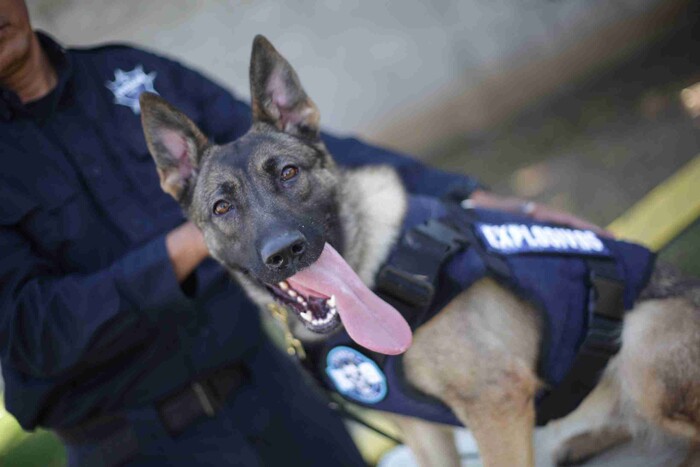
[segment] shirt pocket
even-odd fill
[[[34,207],[29,211],[20,224],[23,231],[42,255],[50,258],[66,272],[86,272],[109,264],[113,259],[116,252],[112,251],[113,247],[120,244],[115,235],[101,219],[88,195],[77,188],[67,184],[60,184],[36,193],[34,200]]]

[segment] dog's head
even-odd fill
[[[265,288],[284,304],[293,309],[307,328],[320,333],[329,332],[340,325],[339,308],[347,311],[343,318],[347,328],[355,328],[370,341],[388,340],[385,344],[375,345],[390,354],[406,347],[405,331],[400,344],[392,341],[392,336],[368,336],[374,319],[378,329],[394,321],[382,314],[383,304],[375,304],[372,292],[359,290],[361,283],[336,251],[342,249],[338,201],[339,175],[333,160],[320,139],[319,112],[300,84],[298,76],[289,64],[263,36],[254,39],[250,68],[250,76],[253,122],[251,129],[236,141],[220,146],[212,144],[190,119],[155,94],[142,94],[140,100],[143,127],[149,149],[155,161],[162,188],[179,202],[186,214],[202,231],[211,254],[229,270],[243,274]]]
[[[244,271],[265,284],[276,284],[318,259],[326,241],[339,247],[336,199],[337,175],[334,162],[319,138],[319,111],[302,88],[293,69],[265,38],[258,36],[254,41],[250,72],[253,118],[254,123],[249,131],[236,141],[221,146],[213,145],[191,120],[154,93],[141,95],[142,121],[148,147],[155,160],[163,189],[179,202],[189,218],[203,231],[212,255],[231,270]]]

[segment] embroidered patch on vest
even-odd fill
[[[111,90],[114,95],[114,102],[128,107],[137,115],[140,114],[140,110],[139,97],[142,92],[146,91],[158,94],[153,85],[156,76],[156,72],[145,73],[141,64],[130,71],[124,71],[120,69],[115,69],[115,77],[114,81],[107,81],[105,84],[107,88]]]
[[[387,384],[386,377],[376,363],[355,349],[345,346],[337,346],[328,353],[326,371],[338,392],[348,398],[367,404],[376,404],[385,398],[387,391]]]
[[[511,223],[505,224],[497,224],[475,223],[476,231],[490,251],[503,254],[534,253],[559,253],[596,256],[611,256],[610,251],[595,233],[589,230],[583,230],[560,227],[555,227],[540,225],[531,225]]]

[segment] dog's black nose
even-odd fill
[[[307,241],[303,234],[298,231],[291,231],[276,236],[266,241],[261,248],[260,252],[263,262],[271,269],[278,270],[283,268],[292,263],[294,259],[300,257],[306,251],[307,245]]]

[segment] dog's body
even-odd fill
[[[293,70],[264,38],[255,39],[251,69],[254,127],[240,140],[224,146],[212,146],[188,119],[154,95],[142,97],[144,129],[165,190],[178,200],[190,219],[201,228],[213,256],[231,271],[261,308],[281,298],[303,269],[327,260],[325,244],[335,247],[368,288],[398,238],[408,200],[399,178],[391,169],[380,167],[343,171],[336,167],[319,137],[318,112],[301,87]],[[531,305],[491,279],[482,279],[452,300],[441,312],[416,331],[412,344],[403,357],[405,376],[414,387],[444,402],[475,435],[485,466],[533,465],[532,435],[535,419],[534,396],[540,385],[536,371],[542,335],[539,313]],[[610,363],[599,385],[558,430],[562,440],[558,461],[578,461],[628,437],[642,425],[700,442],[700,285],[686,281],[666,268],[657,267],[634,310],[626,316],[620,352]],[[401,353],[407,345],[390,313],[381,312],[378,326],[370,315],[361,315],[376,329],[368,334],[329,299],[307,294],[291,307],[301,316],[291,322],[293,332],[303,339],[319,339],[340,326],[337,311],[351,334],[387,353]],[[459,459],[446,427],[404,417],[396,417],[407,440],[423,465],[459,465]]]

